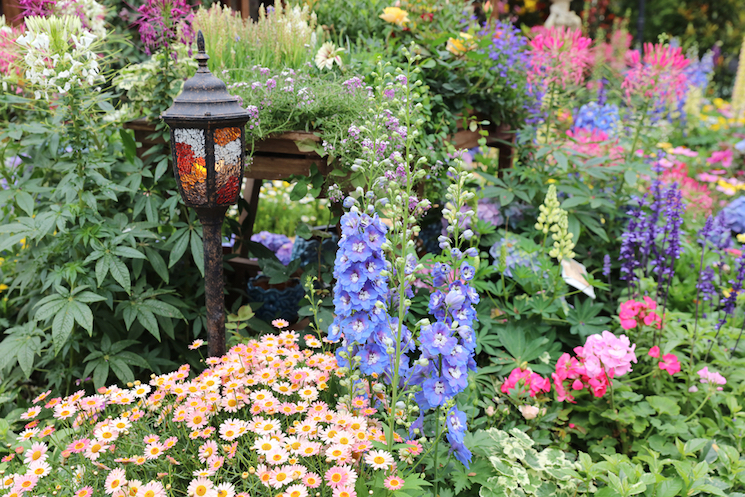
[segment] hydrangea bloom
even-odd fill
[[[603,132],[608,135],[612,136],[616,134],[620,119],[618,106],[615,104],[610,104],[600,105],[596,102],[591,102],[580,107],[574,120],[574,129],[585,129],[591,131],[598,130]]]
[[[741,195],[729,203],[722,211],[724,222],[728,228],[738,234],[745,233],[745,195]]]

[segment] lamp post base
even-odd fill
[[[220,357],[226,353],[225,315],[222,242],[222,226],[227,207],[212,209],[196,210],[203,228],[205,295],[207,318],[208,344],[208,356],[213,357]]]

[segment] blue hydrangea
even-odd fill
[[[726,206],[722,211],[725,224],[729,229],[737,234],[745,233],[745,195],[741,195]]]
[[[580,107],[574,120],[574,129],[584,129],[590,131],[597,130],[602,131],[612,137],[616,134],[620,120],[619,107],[614,104],[610,104],[600,105],[596,102],[591,102]]]

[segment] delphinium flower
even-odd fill
[[[444,255],[442,262],[436,262],[432,269],[432,286],[437,289],[430,295],[429,312],[435,319],[434,324],[423,324],[420,330],[421,358],[413,366],[411,372],[412,383],[422,385],[415,397],[422,412],[444,406],[468,385],[468,371],[476,368],[474,357],[476,345],[476,337],[473,327],[476,317],[475,305],[479,303],[479,295],[470,283],[475,274],[478,252],[475,248],[468,248],[474,235],[471,230],[463,227],[470,223],[463,222],[473,217],[474,213],[470,208],[463,209],[475,195],[465,186],[471,173],[451,167],[449,171],[454,181],[448,186],[446,197],[451,207],[443,210],[443,216],[447,222],[446,235],[441,235],[439,239]],[[471,453],[463,443],[462,434],[465,430],[465,416],[453,406],[448,417],[458,421],[458,430],[448,433],[447,438],[456,458],[466,466],[470,463]]]
[[[170,50],[173,43],[177,41],[187,45],[191,43],[195,36],[192,26],[194,15],[191,5],[184,0],[149,0],[137,10],[140,16],[136,22],[141,39],[145,46],[145,52],[149,55],[161,49]]]
[[[688,82],[686,70],[690,62],[683,54],[681,48],[668,45],[645,43],[643,57],[637,49],[629,52],[630,69],[626,73],[622,86],[628,102],[631,102],[633,97],[640,97],[652,103],[652,109],[661,106],[669,106],[683,98],[687,89]]]
[[[715,325],[715,329],[718,337],[721,327],[725,324],[727,320],[734,312],[737,307],[737,302],[738,298],[743,291],[743,286],[745,283],[745,255],[740,255],[736,262],[736,267],[734,279],[729,280],[731,287],[727,296],[721,301],[722,309],[722,316]]]
[[[543,30],[530,41],[530,52],[528,80],[532,86],[539,87],[545,91],[554,85],[566,89],[568,85],[577,85],[582,82],[584,70],[590,65],[592,59],[590,50],[592,39],[583,36],[580,29],[573,30],[563,27]]]
[[[48,100],[55,94],[65,94],[74,89],[93,86],[104,81],[104,77],[100,74],[99,57],[95,51],[97,38],[93,33],[83,28],[79,18],[70,16],[45,18],[35,17],[26,18],[26,31],[17,41],[24,51],[25,75],[36,99],[43,97]]]

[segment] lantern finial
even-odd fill
[[[200,29],[197,34],[197,46],[198,52],[196,56],[194,57],[197,61],[199,66],[198,72],[208,72],[207,63],[209,57],[206,53],[205,46],[205,42],[203,34]]]

